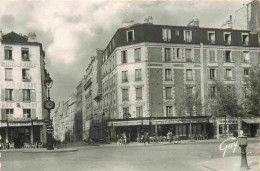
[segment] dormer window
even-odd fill
[[[134,30],[131,30],[127,31],[127,42],[132,42],[134,39]]]
[[[249,41],[249,34],[247,33],[242,33],[242,41],[243,45],[248,45]]]
[[[212,32],[208,32],[208,39],[209,43],[215,43],[215,32],[214,31]]]
[[[191,42],[192,40],[192,31],[190,30],[184,30],[184,38],[185,42]]]
[[[165,29],[161,30],[163,31],[163,40],[166,41],[170,41],[171,39],[171,30],[169,29]]]
[[[229,32],[224,32],[224,42],[227,44],[231,44],[231,33]]]
[[[179,36],[179,30],[175,30],[175,35],[178,36]]]

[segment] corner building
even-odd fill
[[[102,96],[104,116],[107,121],[107,131],[113,139],[118,134],[125,132],[128,138],[133,141],[144,131],[151,131],[158,135],[165,136],[170,128],[175,135],[179,135],[184,139],[188,137],[189,133],[189,124],[192,123],[192,134],[199,134],[206,131],[210,137],[217,137],[221,132],[219,131],[223,124],[211,118],[211,114],[201,110],[196,112],[190,117],[183,107],[184,93],[188,88],[192,92],[198,92],[200,98],[203,104],[215,96],[216,91],[212,80],[216,79],[221,80],[228,86],[232,87],[242,98],[244,94],[242,90],[243,78],[249,75],[247,71],[250,67],[259,67],[260,56],[259,39],[257,34],[252,34],[247,30],[240,30],[209,28],[201,28],[198,26],[187,26],[189,27],[146,24],[137,24],[130,26],[118,29],[103,53],[102,76]],[[232,124],[236,124],[234,129],[237,130],[241,129],[236,118],[232,118]]]
[[[0,127],[1,143],[13,143],[16,148],[24,147],[23,146],[25,142],[30,143],[38,142],[45,143],[45,121],[48,115],[46,110],[43,109],[42,101],[46,100],[46,89],[43,81],[45,78],[47,72],[45,69],[45,54],[42,48],[42,43],[37,42],[35,33],[31,33],[27,36],[20,35],[12,32],[3,36],[1,33],[0,48],[0,87],[1,91],[0,102],[1,114]]]

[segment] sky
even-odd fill
[[[137,0],[81,0],[1,0],[0,7],[0,28],[4,33],[8,33],[12,31],[26,35],[30,32],[35,32],[37,36],[37,40],[43,44],[43,48],[46,54],[46,67],[54,81],[51,91],[51,97],[56,103],[67,99],[72,93],[76,93],[76,87],[83,76],[92,56],[96,56],[96,48],[105,48],[118,28],[122,26],[122,21],[127,20],[134,20],[135,23],[143,23],[146,16],[152,16],[154,24],[176,25],[185,26],[191,20],[197,17],[200,21],[200,26],[205,27],[219,27],[228,19],[230,15],[243,6],[243,4],[250,2],[249,0],[157,0],[159,1],[151,0],[143,1]]]

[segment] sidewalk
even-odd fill
[[[203,162],[202,165],[205,168],[210,171],[210,170],[215,171],[239,171],[240,169],[241,160],[241,156],[235,156],[233,157],[226,157],[222,158],[214,159],[207,161]],[[247,156],[247,160],[249,168],[251,168],[247,170],[255,171],[259,171],[260,170],[259,159],[260,159],[258,155],[254,156]],[[244,170],[246,170],[245,168]]]
[[[27,149],[21,148],[23,149],[10,149],[0,150],[0,152],[15,152],[30,153],[55,153],[70,152],[74,152],[79,150],[76,148],[64,148],[62,149],[54,148],[54,150],[48,150],[45,148],[39,148],[31,149]]]

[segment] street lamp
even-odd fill
[[[44,103],[44,108],[48,110],[48,118],[49,122],[46,130],[47,146],[47,150],[54,150],[53,146],[52,135],[53,129],[51,121],[51,110],[55,108],[55,102],[53,101],[51,101],[50,94],[50,88],[52,88],[53,82],[53,80],[51,78],[49,73],[47,73],[47,75],[44,81],[44,83],[47,88],[47,99]]]

